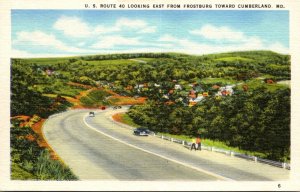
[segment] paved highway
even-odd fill
[[[62,113],[48,119],[45,123],[43,129],[45,137],[48,142],[61,158],[73,171],[81,180],[148,180],[152,181],[159,180],[186,180],[199,181],[203,180],[207,181],[212,180],[241,180],[245,181],[252,180],[286,180],[289,176],[289,171],[287,170],[224,155],[208,151],[191,151],[178,144],[163,140],[152,136],[144,137],[133,136],[130,127],[122,126],[111,119],[113,113],[124,111],[127,109],[117,110],[108,109],[96,111],[95,117],[88,117],[89,110],[75,110]]]

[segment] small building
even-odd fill
[[[170,91],[167,93],[172,94],[174,93],[174,89],[170,89],[172,90],[168,90]]]
[[[228,85],[224,87],[220,87],[219,92],[218,91],[217,95],[226,96],[228,95],[232,95],[234,92],[233,87],[235,86],[229,85]]]
[[[190,95],[189,93],[189,98],[194,99],[197,97],[195,93],[191,93]]]
[[[125,90],[132,90],[133,88],[134,87],[130,85],[126,87]]]
[[[165,94],[165,95],[162,96],[162,98],[169,99],[169,96]]]
[[[45,71],[46,75],[50,76],[54,74],[54,71],[53,71],[49,69],[48,69]]]
[[[208,97],[209,95],[209,93],[207,92],[203,92],[202,95],[204,97]]]
[[[174,88],[177,90],[182,90],[182,86],[178,84],[176,84]]]
[[[161,85],[154,83],[155,88],[156,87],[160,87]]]
[[[191,107],[197,104],[197,103],[198,102],[190,101],[188,106]]]
[[[204,96],[200,95],[198,97],[194,99],[194,102],[199,102],[203,100],[204,98]]]
[[[139,89],[144,87],[144,84],[139,84],[134,87],[135,89]]]
[[[267,79],[266,82],[268,84],[274,84],[276,82],[271,79]]]

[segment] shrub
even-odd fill
[[[25,180],[29,179],[34,180],[77,180],[77,177],[73,174],[69,168],[64,165],[59,161],[51,159],[48,150],[43,148],[40,148],[35,140],[30,140],[26,138],[26,135],[34,135],[37,139],[37,135],[28,127],[23,127],[23,128],[16,126],[19,123],[13,122],[11,123],[15,126],[11,128],[11,179]]]

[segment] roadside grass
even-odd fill
[[[175,135],[167,133],[158,132],[158,133],[156,134],[161,135],[172,138],[180,140],[183,140],[188,142],[192,142],[193,138],[193,137],[188,136],[184,135]]]
[[[133,122],[133,121],[129,116],[128,114],[124,113],[118,113],[114,115],[113,116],[112,118],[117,121],[128,125],[134,127],[139,127],[139,125]]]
[[[12,162],[11,167],[11,180],[33,180],[37,179],[36,176],[22,168],[21,166],[16,163]]]
[[[48,151],[47,150],[43,150],[41,154],[37,159],[36,168],[36,174],[39,179],[44,180],[76,180],[77,178],[78,177],[74,176],[70,169],[64,165],[63,165],[58,161],[57,161],[50,159],[50,155]]]
[[[232,147],[227,145],[225,142],[217,141],[209,139],[201,139],[201,143],[206,146],[218,148],[222,149],[239,153],[249,155],[265,158],[266,156],[265,154],[258,152],[254,152],[240,149],[236,147]],[[184,135],[175,135],[167,133],[160,133],[159,131],[158,135],[163,135],[172,138],[180,140],[183,140],[188,142],[192,142],[192,140],[196,137],[192,137]]]
[[[11,179],[14,180],[78,180],[77,176],[72,173],[71,169],[64,165],[61,161],[51,158],[51,154],[47,148],[41,146],[39,143],[41,139],[30,127],[19,127],[20,122],[15,119],[11,121],[13,125],[10,130],[10,142],[11,146],[10,150],[11,158]]]
[[[207,146],[219,148],[235,152],[243,154],[255,156],[263,158],[267,157],[265,156],[267,155],[259,152],[257,152],[249,151],[240,149],[237,147],[233,147],[229,146],[224,142],[218,141],[207,139],[202,139],[202,143]]]
[[[112,105],[130,105],[143,104],[145,102],[146,98],[144,97],[140,97],[136,99],[137,98],[122,96],[115,96],[117,95],[109,97],[107,101]]]

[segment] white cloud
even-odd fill
[[[137,32],[140,33],[155,33],[156,31],[156,27],[154,26],[149,26],[144,28]]]
[[[189,40],[187,39],[183,39],[177,38],[171,35],[167,34],[166,34],[162,36],[157,40],[160,42],[168,43],[168,45],[173,45],[168,47],[173,47],[173,51],[185,52],[185,53],[189,52],[190,53],[195,51],[198,52],[198,51],[203,49],[203,45]]]
[[[66,16],[62,16],[54,23],[53,28],[57,30],[61,31],[67,36],[77,38],[84,38],[101,34],[105,34],[115,32],[119,32],[127,30],[134,30],[138,33],[152,33],[156,32],[156,28],[157,27],[148,25],[148,23],[143,20],[139,19],[131,19],[123,17],[118,19],[115,23],[114,25],[110,26],[99,25],[95,26],[91,26],[86,22],[84,22],[81,18],[73,16],[74,17]]]
[[[32,56],[31,54],[27,52],[22,50],[12,49],[11,52],[11,56],[14,58],[28,58]]]
[[[96,43],[91,46],[92,48],[101,49],[107,49],[114,48],[116,46],[120,46],[124,45],[131,46],[135,45],[139,45],[143,44],[139,41],[139,38],[126,38],[122,36],[116,35],[114,36],[109,36],[103,37],[100,41]]]
[[[276,42],[274,43],[269,46],[269,50],[270,50],[281,53],[286,54],[287,54],[289,53],[289,49],[280,43],[278,42]]]
[[[147,26],[147,23],[145,21],[138,19],[134,19],[124,18],[125,17],[118,19],[116,22],[115,26],[121,28],[123,27],[128,28],[138,29],[143,28]]]
[[[62,31],[65,35],[73,37],[86,37],[92,34],[92,30],[91,27],[87,26],[89,25],[80,19],[81,18],[76,17],[62,16],[54,23],[54,29]]]
[[[124,29],[132,29],[137,30],[138,33],[152,33],[156,32],[156,27],[154,26],[149,26],[148,23],[143,20],[139,19],[131,19],[123,17],[119,19],[118,19],[115,24],[115,28]]]
[[[263,42],[260,38],[256,37],[246,37],[246,35],[244,40],[239,42],[232,42],[221,44],[213,44],[201,43],[197,42],[187,39],[180,39],[168,34],[165,34],[158,39],[159,42],[163,42],[168,43],[168,47],[165,48],[169,49],[164,51],[170,51],[186,53],[191,54],[201,54],[216,53],[236,51],[259,50],[269,50],[281,53],[285,53],[285,54],[289,53],[289,52],[288,48],[277,42],[272,44],[270,44],[267,42]]]
[[[72,56],[76,56],[76,54],[64,54],[66,53],[58,54],[41,53],[30,53],[26,51],[16,49],[12,49],[11,52],[11,57],[14,58],[44,58],[48,57],[46,58],[53,57],[63,57]]]
[[[194,35],[199,35],[204,37],[208,39],[215,40],[219,40],[236,41],[240,41],[246,38],[243,32],[237,31],[225,26],[219,27],[214,26],[209,24],[208,24],[206,25],[205,25],[199,29],[193,30],[189,32]]]
[[[67,52],[84,52],[84,50],[80,49],[75,47],[69,46],[60,41],[52,34],[47,34],[41,31],[34,31],[30,32],[26,31],[22,31],[17,33],[17,38],[13,42],[14,45],[23,45],[27,46],[29,45],[55,49]]]
[[[162,36],[158,39],[158,41],[169,42],[177,41],[179,40],[175,37],[171,35],[167,34],[166,34]]]
[[[81,47],[86,45],[86,42],[80,42],[76,44],[78,45],[76,46]]]
[[[122,29],[120,29],[116,27],[108,27],[100,25],[99,25],[95,27],[92,33],[93,33],[93,35],[105,34],[113,32],[117,32],[121,30]]]

